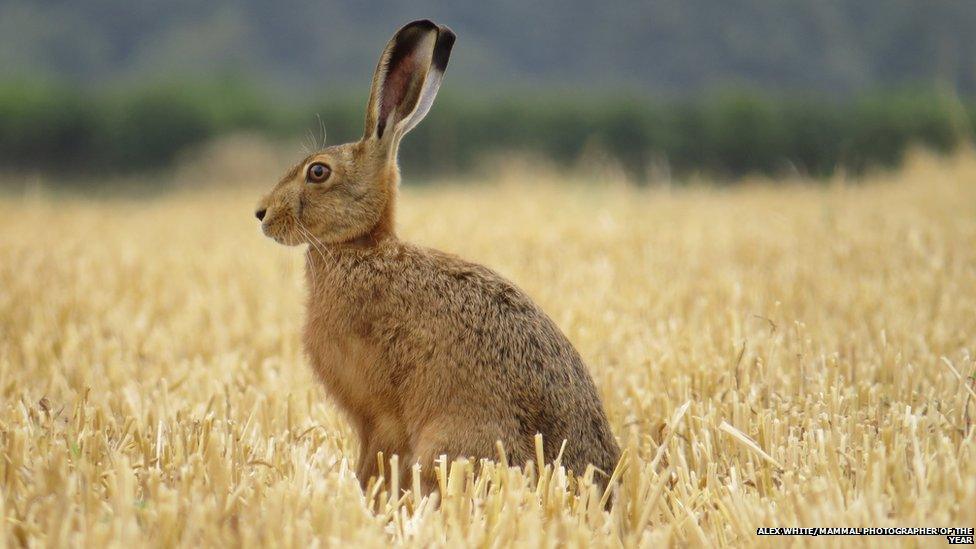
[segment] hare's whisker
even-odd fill
[[[307,270],[310,274],[312,290],[317,289],[317,280],[314,267],[309,264],[313,249],[325,260],[321,250],[312,240],[312,236],[306,228],[299,222],[297,227],[302,234],[309,240],[309,247],[306,251]]]
[[[320,148],[324,149],[326,145],[327,141],[327,133],[325,125],[319,113],[316,113],[316,117],[319,123],[320,130],[321,134],[321,143]]]
[[[335,264],[335,256],[322,241],[315,236],[300,220],[295,220],[298,226],[309,240],[311,246],[315,247],[323,261],[325,260],[325,255],[328,255],[331,264]]]

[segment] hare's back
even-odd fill
[[[422,249],[407,249],[401,254],[397,274],[398,283],[391,285],[398,326],[390,325],[389,341],[395,342],[391,359],[409,360],[414,365],[409,385],[425,395],[421,402],[432,403],[442,412],[470,415],[473,422],[497,422],[511,444],[531,449],[534,434],[543,433],[548,460],[554,458],[563,439],[569,441],[563,457],[567,465],[591,463],[599,467],[613,467],[618,451],[608,425],[598,393],[581,356],[557,326],[521,289],[489,269],[448,254]]]

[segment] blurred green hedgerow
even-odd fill
[[[573,162],[591,147],[619,163],[635,178],[642,179],[652,167],[678,176],[699,171],[721,177],[754,173],[775,174],[786,170],[826,177],[838,168],[852,171],[896,165],[907,148],[916,144],[942,153],[972,139],[976,107],[951,94],[928,90],[877,93],[849,100],[808,97],[770,97],[748,92],[719,93],[688,99],[641,99],[634,96],[577,96],[555,93],[520,94],[505,98],[471,99],[444,93],[426,121],[404,142],[401,158],[410,174],[456,173],[471,169],[485,155],[513,150],[545,157],[557,163]],[[365,99],[354,95],[325,99],[314,105],[272,99],[241,83],[195,84],[98,93],[49,84],[19,82],[0,85],[0,170],[45,172],[70,166],[73,173],[92,174],[152,171],[167,167],[185,149],[230,132],[257,131],[278,138],[300,138],[308,132],[319,135],[320,123],[328,130],[329,144],[357,138],[361,132]]]

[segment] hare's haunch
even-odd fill
[[[358,477],[364,485],[377,473],[376,454],[399,455],[404,470],[419,461],[426,489],[435,487],[433,461],[442,455],[453,457],[495,458],[500,440],[513,464],[523,464],[535,457],[534,436],[543,434],[546,461],[553,460],[565,440],[562,464],[581,475],[589,463],[608,474],[615,466],[620,454],[592,379],[576,350],[555,324],[520,289],[487,268],[438,251],[422,248],[399,240],[394,233],[394,209],[399,177],[397,151],[400,139],[428,113],[438,90],[456,37],[450,29],[422,19],[402,27],[384,48],[373,79],[362,140],[321,150],[292,168],[260,203],[257,214],[266,235],[285,245],[309,245],[306,274],[309,287],[304,345],[315,372],[354,424],[361,440]]]

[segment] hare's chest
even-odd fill
[[[374,401],[377,397],[375,376],[378,360],[377,353],[359,337],[333,328],[321,322],[311,321],[306,326],[304,337],[305,349],[314,371],[329,392],[346,411],[355,416],[370,415],[369,410],[375,407]]]

